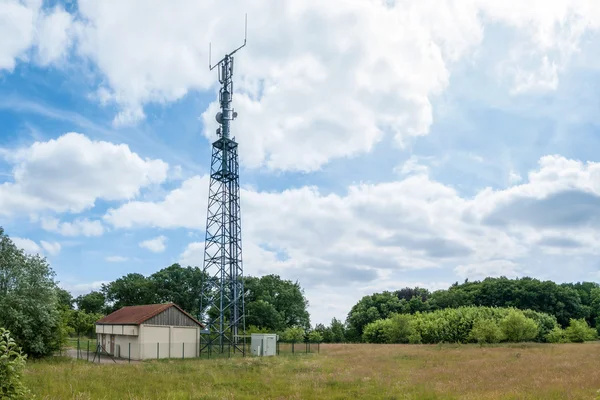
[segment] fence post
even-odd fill
[[[89,361],[90,344],[90,340],[88,340],[87,347],[87,361]]]
[[[157,359],[159,359],[159,342],[157,342]]]
[[[130,355],[131,357],[131,344],[129,341],[128,346],[128,362],[129,364],[131,360]]]
[[[320,342],[318,342],[317,345],[318,345],[317,350],[318,348],[318,353],[320,353]]]
[[[294,349],[295,345],[294,347],[295,343],[296,342],[292,342],[292,354],[294,354]]]
[[[186,358],[185,357],[185,344],[183,341],[182,346],[182,359]]]

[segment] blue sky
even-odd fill
[[[243,9],[249,13],[249,44],[236,57],[234,106],[240,115],[232,129],[240,144],[244,257],[246,275],[273,273],[301,282],[309,299],[313,324],[345,317],[351,306],[365,294],[417,285],[437,290],[457,281],[493,276],[530,276],[558,281],[598,280],[600,186],[598,92],[600,9],[592,2],[532,2],[525,7],[516,1],[440,1],[372,2],[262,1],[251,5],[232,2],[229,16],[215,19],[216,1],[188,2],[149,8],[134,0],[116,3],[7,0],[0,4],[0,12],[10,17],[0,21],[0,45],[0,225],[25,251],[46,255],[63,287],[79,295],[130,272],[150,274],[175,262],[201,266],[210,159],[210,139],[215,129],[217,76],[207,68],[208,42],[213,41],[213,52],[221,53],[239,43],[243,36]]]

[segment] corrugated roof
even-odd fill
[[[133,306],[126,306],[112,313],[97,321],[96,324],[129,324],[138,325],[157,315],[171,307],[175,307],[200,326],[204,327],[201,323],[174,303],[165,303],[161,304],[157,304]]]

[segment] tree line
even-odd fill
[[[472,306],[526,310],[547,315],[555,319],[558,327],[565,328],[571,325],[573,320],[584,321],[587,325],[600,331],[600,284],[592,282],[564,283],[560,284],[550,281],[542,281],[529,277],[513,279],[501,277],[474,281],[465,280],[463,284],[455,283],[448,289],[431,292],[423,288],[405,288],[395,291],[386,291],[365,296],[354,305],[347,316],[345,338],[350,341],[364,341],[363,335],[367,326],[375,321],[388,319],[396,314],[412,315],[430,313],[448,309],[459,309]]]

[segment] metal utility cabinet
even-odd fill
[[[272,356],[276,355],[276,345],[278,338],[278,334],[257,334],[253,333],[251,336],[251,354],[254,356]]]

